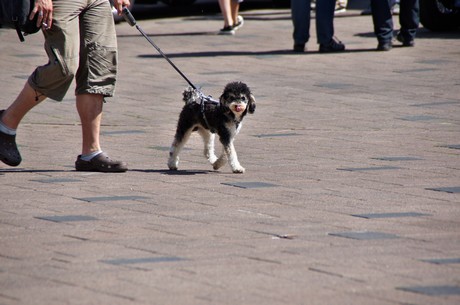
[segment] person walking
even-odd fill
[[[388,0],[371,0],[371,8],[374,27],[374,31],[378,41],[377,51],[388,51],[392,49],[393,31],[392,6],[394,1]],[[398,41],[402,42],[402,47],[413,47],[415,44],[415,40],[417,29],[419,25],[419,0],[400,0],[399,7],[399,22],[401,27],[396,37]]]
[[[18,166],[22,160],[21,156],[16,144],[16,130],[24,116],[33,108],[47,98],[62,101],[74,78],[76,79],[76,107],[80,118],[82,130],[82,150],[75,163],[76,171],[125,172],[128,164],[121,161],[113,161],[100,147],[100,130],[103,106],[106,97],[113,96],[115,86],[117,70],[117,44],[114,21],[109,0],[36,0],[34,8],[29,16],[31,20],[38,14],[37,26],[41,26],[44,35],[46,52],[49,58],[48,63],[35,69],[26,82],[22,90],[12,104],[5,110],[0,110],[0,160],[10,166]],[[129,0],[113,0],[114,6],[120,15],[124,5],[129,7]]]
[[[316,23],[317,41],[319,45],[319,52],[323,53],[340,52],[345,50],[345,45],[340,41],[334,37],[334,27],[333,23],[336,0],[316,0]],[[291,13],[294,29],[293,35],[294,43],[294,52],[304,52],[306,43],[307,43],[310,37],[309,30],[310,30],[311,8],[311,0],[291,0]]]
[[[243,16],[239,15],[239,10],[240,4],[244,0],[219,0],[219,5],[222,15],[224,19],[224,26],[219,32],[220,35],[234,35],[236,30],[242,27],[244,22]]]

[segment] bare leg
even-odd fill
[[[82,155],[87,155],[101,150],[100,141],[100,129],[102,117],[103,102],[104,100],[103,96],[98,94],[80,94],[76,96],[76,106],[80,117],[82,129]],[[100,153],[88,161],[84,160],[80,155],[75,164],[75,166],[77,171],[89,171],[112,172],[124,172],[128,170],[127,164],[122,161],[115,161],[110,158],[104,153]]]
[[[231,26],[234,24],[233,18],[232,17],[232,13],[231,2],[234,2],[231,0],[219,0],[219,4],[224,20],[224,27]]]
[[[22,158],[16,144],[16,136],[13,132],[19,125],[24,116],[35,106],[45,99],[46,97],[37,92],[27,83],[26,83],[16,99],[8,108],[7,110],[0,112],[0,120],[3,126],[7,128],[12,133],[0,133],[0,161],[1,161],[10,166],[17,166],[22,162]]]
[[[237,19],[239,11],[239,6],[240,6],[239,2],[232,0],[230,0],[230,4],[231,16],[233,21],[233,25],[237,24]]]
[[[102,116],[103,102],[103,96],[96,94],[82,94],[76,96],[76,104],[78,113],[80,117],[82,129],[82,154],[89,154],[93,152],[101,150],[100,143],[100,128]]]
[[[28,112],[46,98],[46,97],[37,92],[27,83],[26,83],[16,99],[8,108],[3,114],[1,119],[4,125],[8,127],[13,129],[17,129],[21,121]]]

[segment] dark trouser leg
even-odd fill
[[[399,20],[401,27],[400,31],[403,38],[406,41],[414,40],[415,38],[417,29],[419,25],[419,0],[400,0],[400,11]]]
[[[291,0],[291,8],[292,20],[294,28],[293,34],[294,44],[302,45],[306,43],[309,39],[310,35],[309,36],[310,22],[310,14],[311,10],[310,5],[310,0]]]
[[[318,44],[328,44],[334,35],[334,28],[333,23],[335,4],[336,0],[317,0],[316,7],[316,24]]]
[[[390,42],[393,37],[393,24],[391,11],[390,4],[390,0],[371,0],[372,15],[374,26],[374,31],[376,35],[379,42]]]

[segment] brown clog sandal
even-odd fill
[[[83,171],[106,172],[126,172],[128,169],[126,163],[121,161],[114,161],[103,152],[92,158],[90,161],[85,161],[81,159],[81,155],[79,155],[75,163],[75,167],[77,171]]]

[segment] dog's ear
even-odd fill
[[[249,112],[251,114],[255,112],[256,106],[256,102],[254,96],[251,94],[249,94],[248,113]]]
[[[227,104],[224,93],[219,97],[220,106],[223,107],[227,107]]]

